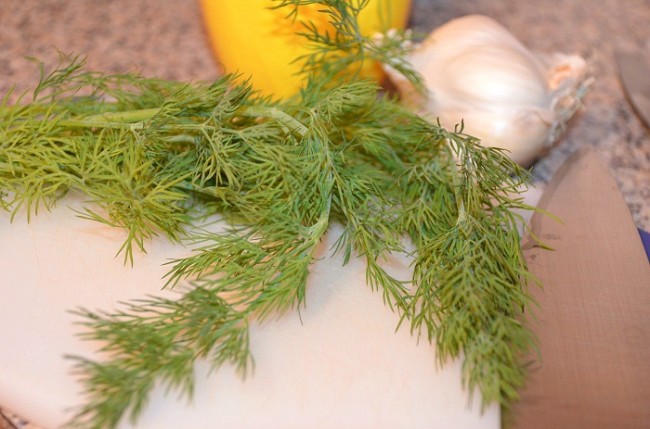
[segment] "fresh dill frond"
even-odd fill
[[[318,89],[329,88],[350,80],[358,79],[363,67],[373,62],[377,62],[393,69],[400,73],[411,82],[418,91],[425,93],[426,89],[420,75],[405,58],[412,46],[409,39],[409,33],[392,28],[386,28],[371,37],[364,36],[358,24],[358,16],[371,0],[275,0],[274,8],[287,9],[287,19],[297,21],[304,30],[297,32],[309,44],[310,52],[294,60],[302,66],[302,72],[309,82],[301,92],[302,99],[309,99]],[[320,25],[311,20],[301,18],[300,9],[305,7],[314,7],[327,18],[329,25]]]
[[[460,128],[450,131],[415,115],[373,83],[359,79],[349,67],[372,58],[399,69],[416,82],[418,78],[389,46],[360,35],[356,19],[366,1],[337,1],[277,0],[294,17],[297,6],[319,4],[337,32],[326,32],[306,22],[304,35],[316,50],[302,59],[310,76],[299,97],[281,102],[259,96],[244,82],[229,74],[212,83],[170,82],[131,74],[109,75],[86,71],[80,57],[65,58],[52,72],[43,67],[31,101],[0,105],[0,207],[16,216],[24,210],[31,217],[41,208],[51,209],[67,192],[83,193],[88,199],[81,216],[129,231],[120,251],[131,264],[135,251],[145,251],[148,239],[156,235],[195,244],[194,254],[170,263],[166,286],[178,288],[179,300],[156,298],[128,303],[122,310],[105,314],[78,309],[88,339],[102,341],[102,360],[74,359],[87,396],[73,423],[85,428],[114,428],[125,415],[136,419],[156,381],[192,395],[194,361],[205,358],[216,368],[228,361],[245,374],[251,366],[253,350],[248,349],[248,323],[253,319],[261,321],[303,305],[307,293],[307,280],[316,249],[334,221],[344,226],[333,252],[343,252],[346,261],[356,254],[367,261],[367,285],[382,294],[386,305],[401,316],[401,324],[436,345],[440,362],[463,357],[463,385],[480,393],[484,404],[495,402],[508,406],[526,377],[521,358],[534,341],[520,321],[529,301],[526,286],[530,278],[521,251],[515,209],[528,209],[516,195],[524,188],[529,176],[499,149],[485,148]],[[408,250],[413,252],[413,278],[408,281],[393,278],[382,266],[383,257]],[[197,226],[201,220],[215,215],[228,226],[217,233]]]
[[[135,301],[129,304],[126,309],[115,314],[99,314],[86,310],[79,310],[75,313],[84,319],[83,324],[87,329],[81,338],[88,340],[100,341],[105,345],[100,351],[113,357],[106,364],[75,356],[71,358],[76,361],[75,370],[86,387],[87,404],[81,407],[75,416],[73,426],[97,429],[116,426],[127,413],[134,422],[147,402],[149,392],[156,383],[163,383],[167,389],[177,389],[191,398],[194,387],[194,363],[198,358],[207,360],[213,369],[218,369],[223,363],[231,363],[241,374],[245,374],[252,363],[252,357],[249,350],[248,324],[245,317],[211,291],[199,287],[195,287],[176,300],[157,298]]]

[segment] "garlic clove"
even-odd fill
[[[552,120],[553,112],[546,110],[515,110],[511,111],[469,111],[463,112],[455,111],[451,114],[444,112],[439,118],[442,125],[449,129],[459,123],[458,118],[463,117],[463,133],[476,137],[488,135],[491,141],[499,142],[495,145],[488,145],[505,149],[511,159],[521,165],[530,165],[539,155],[540,146],[533,144],[521,144],[525,141],[546,142]],[[486,144],[486,139],[482,138],[481,144]]]
[[[470,105],[476,108],[491,110],[506,105],[510,108],[524,108],[530,106],[548,106],[549,98],[548,87],[536,63],[526,56],[513,54],[509,47],[496,45],[468,47],[463,54],[444,57],[435,57],[428,67],[437,69],[425,75],[425,81],[430,89],[435,102],[444,97],[447,104]],[[508,67],[502,67],[504,61],[508,61]]]
[[[493,19],[480,15],[469,15],[451,21],[435,30],[411,52],[407,59],[422,76],[429,94],[418,93],[410,82],[390,68],[385,68],[405,103],[422,115],[439,119],[443,126],[451,128],[463,121],[467,133],[480,139],[483,145],[507,149],[511,158],[522,165],[529,165],[560,136],[566,124],[578,107],[588,81],[586,77],[586,62],[578,56],[558,53],[543,57],[532,53],[506,29]]]

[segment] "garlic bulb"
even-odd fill
[[[471,15],[453,20],[434,31],[405,58],[422,75],[429,94],[424,95],[416,91],[409,81],[390,68],[386,70],[405,102],[424,115],[439,119],[442,125],[452,129],[463,120],[465,133],[481,139],[481,144],[507,149],[511,158],[522,165],[529,165],[548,147],[555,141],[579,105],[579,100],[587,85],[585,60],[577,56],[557,54],[544,58],[535,56],[501,25],[492,19],[482,15]]]

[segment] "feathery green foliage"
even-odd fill
[[[280,102],[261,97],[235,76],[225,76],[212,84],[172,82],[130,74],[110,75],[86,71],[80,58],[65,58],[54,71],[43,73],[31,100],[0,104],[0,205],[14,217],[25,210],[29,217],[44,207],[49,209],[68,192],[82,192],[89,200],[81,216],[129,231],[120,253],[132,264],[134,251],[144,251],[149,238],[161,234],[174,241],[187,240],[197,247],[193,255],[171,263],[166,285],[182,292],[177,301],[155,297],[127,304],[123,310],[105,314],[79,309],[86,338],[103,342],[100,361],[74,358],[88,398],[73,423],[84,428],[114,428],[125,415],[136,419],[157,381],[192,396],[194,361],[206,358],[215,369],[227,361],[246,375],[253,361],[248,342],[248,323],[301,307],[307,293],[307,278],[317,247],[332,221],[345,226],[334,251],[363,257],[367,263],[367,282],[414,333],[436,344],[440,361],[464,357],[463,381],[467,389],[480,391],[484,403],[511,403],[526,374],[519,358],[532,346],[531,335],[520,323],[529,300],[525,288],[530,276],[522,257],[513,209],[529,209],[518,196],[528,176],[499,149],[481,147],[476,139],[458,129],[450,131],[414,115],[372,83],[342,72],[351,65],[369,57],[385,61],[417,81],[417,76],[388,45],[377,45],[360,35],[355,20],[365,1],[278,1],[289,10],[306,3],[320,3],[339,32],[325,35],[306,22],[304,35],[318,47],[304,60],[311,76],[298,98]],[[383,270],[381,257],[413,247],[413,281],[404,283]],[[197,227],[204,218],[217,214],[229,226],[221,234]]]

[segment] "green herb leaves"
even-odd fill
[[[315,68],[338,47],[353,59],[362,60],[370,42],[358,35],[355,25],[356,8],[345,2],[321,2],[341,33],[333,39],[312,32],[313,41],[325,46],[324,56],[309,57],[312,75],[300,98],[281,102],[259,97],[232,75],[210,84],[169,82],[132,75],[106,75],[84,71],[82,61],[73,58],[42,78],[30,103],[0,105],[0,206],[16,215],[24,208],[32,215],[43,205],[50,209],[60,197],[73,190],[89,196],[84,217],[128,230],[128,237],[120,250],[128,263],[135,251],[145,251],[147,240],[157,234],[194,244],[193,255],[171,263],[166,285],[182,292],[178,300],[156,298],[127,304],[125,308],[105,315],[79,309],[86,338],[103,342],[101,361],[75,358],[87,396],[74,423],[87,428],[112,428],[126,415],[136,418],[156,380],[192,395],[194,361],[205,358],[216,368],[228,361],[244,374],[250,369],[253,351],[248,348],[248,324],[299,307],[308,293],[307,282],[315,251],[333,221],[345,227],[334,251],[362,256],[367,262],[367,282],[414,333],[436,344],[440,361],[464,356],[464,385],[481,393],[484,403],[513,401],[525,374],[519,359],[533,342],[519,321],[529,300],[524,287],[530,278],[520,251],[515,208],[528,208],[515,195],[522,190],[528,175],[497,149],[484,148],[460,129],[450,132],[413,114],[370,82],[342,79],[341,72],[348,58],[321,74]],[[394,278],[382,268],[382,257],[408,249],[414,253],[413,278],[408,283]],[[199,226],[215,214],[226,226],[217,233]]]
[[[76,370],[86,387],[87,404],[82,406],[75,417],[74,426],[96,428],[115,427],[128,411],[133,422],[147,402],[148,394],[155,384],[161,382],[169,388],[179,389],[191,398],[194,381],[194,365],[196,358],[207,359],[213,368],[218,368],[225,362],[232,363],[243,375],[252,362],[248,348],[247,320],[223,300],[211,291],[196,286],[177,300],[155,299],[131,303],[126,310],[110,315],[100,315],[87,311],[77,311],[78,315],[87,319],[83,324],[89,329],[82,337],[88,340],[97,340],[106,344],[100,351],[114,357],[108,363],[99,363],[86,359],[74,357],[77,362]]]

